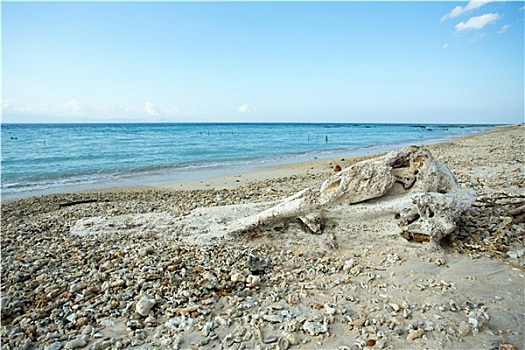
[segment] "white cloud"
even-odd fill
[[[71,99],[73,100],[67,101],[68,102],[64,103],[64,107],[65,111],[75,113],[79,111],[80,110],[80,106],[76,99]]]
[[[501,30],[497,32],[500,34],[502,34],[506,33],[511,26],[509,25],[505,25],[500,29]]]
[[[12,107],[12,100],[10,99],[2,99],[2,108],[4,109],[8,109]]]
[[[145,113],[149,115],[150,116],[156,116],[159,114],[158,112],[152,103],[148,101],[145,105],[144,108]]]
[[[81,118],[77,120],[111,120],[115,119],[150,120],[155,120],[161,117],[166,118],[175,118],[185,114],[185,111],[181,108],[173,106],[158,106],[149,101],[144,104],[131,104],[119,103],[112,101],[98,101],[74,99],[62,101],[38,100],[30,101],[5,98],[2,101],[2,111],[4,115],[20,117],[25,116],[33,116],[67,118]]]
[[[462,7],[461,6],[457,6],[448,13],[444,15],[441,19],[441,23],[442,22],[448,19],[457,17],[465,13],[473,10],[485,5],[486,4],[497,0],[486,0],[484,1],[469,1],[469,2],[466,6]]]
[[[447,44],[446,42],[444,45],[443,43],[442,49],[447,49],[449,46],[448,42]]]
[[[249,104],[245,104],[241,106],[238,109],[239,112],[244,113],[249,111]]]
[[[497,13],[489,13],[480,16],[472,17],[466,22],[462,22],[458,23],[455,27],[456,30],[455,33],[458,33],[462,31],[473,29],[477,30],[481,29],[487,25],[500,19],[502,17]]]

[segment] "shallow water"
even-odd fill
[[[367,153],[377,149],[391,149],[402,145],[428,143],[485,130],[489,125],[427,125],[393,124],[269,123],[179,123],[175,124],[2,124],[1,187],[3,198],[24,197],[37,194],[59,192],[67,188],[83,189],[116,186],[128,186],[144,184],[164,184],[236,172],[240,169],[254,169],[261,166],[342,155]]]

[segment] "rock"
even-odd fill
[[[281,322],[282,320],[282,316],[274,314],[270,314],[272,315],[263,315],[262,318],[266,321],[274,323]]]
[[[398,312],[400,310],[400,306],[398,304],[394,303],[391,303],[389,304],[395,312]]]
[[[328,327],[326,323],[327,322],[322,323],[308,320],[304,322],[303,326],[303,330],[309,333],[310,335],[314,336],[318,335],[322,333],[326,333],[328,331]]]
[[[259,285],[260,281],[260,277],[255,275],[249,275],[246,279],[246,285],[248,288],[252,288],[258,285]]]
[[[422,337],[425,331],[423,329],[419,329],[415,330],[410,328],[409,333],[406,338],[408,341],[412,341],[418,338]]]
[[[139,254],[141,257],[145,257],[145,256],[154,254],[155,250],[153,247],[150,246],[142,248],[139,252]]]
[[[83,287],[81,283],[74,283],[70,285],[70,291],[71,293],[75,293],[83,289]]]
[[[230,276],[230,280],[233,282],[244,282],[246,281],[246,277],[241,273],[235,273]]]
[[[150,298],[146,296],[144,296],[137,302],[136,307],[136,312],[141,315],[145,317],[148,316],[149,313],[152,308],[155,304],[155,300]]]
[[[81,327],[87,324],[88,324],[89,320],[87,317],[81,317],[77,319],[75,323],[76,327],[80,328]]]
[[[274,343],[278,341],[278,337],[274,335],[270,335],[265,337],[264,336],[263,343],[267,344]]]
[[[55,342],[45,347],[44,350],[61,350],[64,346],[65,345],[61,342]]]
[[[78,338],[67,342],[65,346],[65,349],[75,349],[84,347],[87,345],[87,341],[83,338]]]

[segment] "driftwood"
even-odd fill
[[[320,234],[323,230],[323,222],[333,206],[347,206],[348,213],[352,211],[352,205],[385,197],[385,202],[378,201],[370,208],[371,212],[386,210],[395,212],[394,216],[401,230],[401,236],[408,240],[427,241],[436,246],[441,239],[455,230],[457,217],[475,201],[475,192],[459,187],[451,171],[441,162],[435,159],[428,150],[414,146],[410,146],[373,159],[362,161],[335,174],[323,183],[319,191],[315,191],[308,188],[286,198],[260,213],[239,219],[227,225],[226,230],[233,234],[241,234],[289,220],[296,217],[313,233]]]
[[[357,244],[373,240],[384,242],[389,239],[397,240],[401,237],[413,242],[428,242],[431,249],[437,247],[441,239],[455,230],[456,220],[462,212],[475,202],[475,191],[460,187],[446,165],[434,158],[428,150],[412,146],[393,151],[382,156],[357,163],[331,176],[316,190],[307,188],[280,201],[253,203],[216,207],[201,207],[182,217],[174,217],[169,213],[155,213],[107,218],[99,217],[78,221],[70,232],[75,235],[107,233],[121,226],[118,222],[135,221],[132,230],[141,231],[146,230],[168,232],[190,244],[212,244],[219,241],[263,236],[272,237],[279,234],[288,241],[310,247],[331,249],[341,244]],[[324,236],[317,237],[304,232]]]

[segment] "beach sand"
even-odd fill
[[[461,216],[456,230],[439,251],[427,251],[424,245],[408,242],[399,237],[377,235],[375,229],[350,233],[341,228],[338,246],[326,247],[326,237],[306,234],[296,238],[278,231],[269,235],[252,235],[210,245],[189,244],[176,223],[203,208],[254,203],[279,200],[308,187],[317,188],[332,174],[335,163],[344,168],[374,155],[314,161],[272,167],[259,171],[152,188],[112,189],[35,197],[2,203],[1,289],[2,349],[46,349],[77,348],[102,349],[172,349],[176,348],[273,349],[419,349],[525,349],[525,268],[523,240],[525,231],[525,147],[525,126],[498,127],[491,131],[428,146],[432,153],[448,165],[462,187],[475,189],[478,197],[474,205]],[[80,221],[84,227],[98,228],[92,234],[72,236]]]

